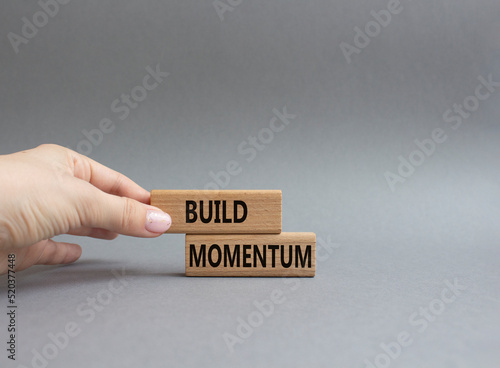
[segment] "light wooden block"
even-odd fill
[[[151,205],[155,206],[168,213],[172,218],[172,224],[167,233],[205,234],[280,233],[282,222],[282,194],[280,190],[153,190],[151,194]]]
[[[316,235],[312,233],[282,233],[280,234],[203,235],[186,235],[186,276],[236,276],[245,277],[249,276],[260,277],[311,277],[315,276],[316,260]]]

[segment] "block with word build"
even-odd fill
[[[167,233],[206,234],[231,234],[272,233],[277,234],[281,232],[282,216],[282,194],[280,190],[152,190],[151,195],[151,204],[170,214],[173,223]]]
[[[185,253],[186,269],[186,276],[239,276],[244,277],[248,276],[265,277],[314,277],[316,267],[316,235],[312,233],[282,233],[280,234],[244,234],[222,235],[186,235]]]

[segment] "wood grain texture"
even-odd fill
[[[231,276],[248,277],[314,277],[316,266],[316,235],[312,233],[283,233],[279,234],[203,235],[186,235],[186,276],[212,276],[227,277]]]
[[[168,213],[172,218],[172,224],[167,233],[206,234],[223,234],[280,233],[282,221],[282,195],[281,190],[154,190],[151,193],[151,205],[159,208]]]

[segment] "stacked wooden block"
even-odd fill
[[[276,276],[311,277],[315,276],[316,258],[316,237],[314,233],[282,233],[282,193],[278,190],[153,190],[151,194],[151,204],[170,214],[173,223],[167,233],[185,233],[186,276]]]

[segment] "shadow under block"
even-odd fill
[[[281,232],[282,220],[282,194],[280,190],[152,190],[151,195],[151,205],[157,207],[166,212],[172,217],[172,224],[167,233],[205,234],[231,234],[272,233],[277,234]]]
[[[314,277],[316,266],[316,235],[312,233],[283,233],[279,234],[208,235],[186,235],[185,257],[186,263],[186,276],[207,276],[232,277],[236,276],[245,277],[251,276],[258,277]]]

